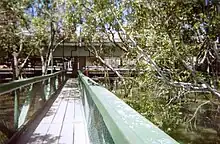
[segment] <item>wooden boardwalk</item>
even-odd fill
[[[88,144],[89,140],[85,120],[83,107],[77,82],[77,79],[69,79],[66,83],[58,96],[49,110],[28,140],[27,144]]]

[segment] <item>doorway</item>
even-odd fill
[[[75,79],[77,76],[77,71],[79,70],[83,71],[83,69],[86,65],[86,56],[74,56],[72,63],[72,75]]]

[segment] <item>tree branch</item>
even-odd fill
[[[193,115],[188,122],[190,122],[195,118],[197,114],[199,109],[203,106],[211,102],[209,101],[207,101],[199,105]]]
[[[33,48],[29,53],[28,55],[20,66],[19,69],[19,74],[23,68],[24,67],[26,63],[33,51]]]
[[[106,66],[111,70],[123,81],[124,81],[124,79],[122,75],[110,65],[106,63],[103,59],[104,58],[101,58],[98,54],[97,50],[96,49],[93,45],[91,41],[90,43],[91,43],[92,50],[89,48],[88,48],[90,52],[94,54],[97,59],[104,65]]]
[[[197,71],[196,71],[191,68],[187,64],[181,57],[178,52],[176,46],[174,42],[174,40],[170,32],[167,32],[168,35],[171,41],[172,47],[174,52],[177,57],[184,65],[187,70],[189,70],[196,80],[200,82],[206,86],[206,88],[212,92],[212,94],[216,95],[219,99],[220,97],[220,93],[215,89],[211,87],[208,83],[203,80],[199,79],[196,75],[197,75]]]
[[[163,73],[159,67],[153,60],[150,56],[150,55],[144,53],[142,49],[138,46],[136,42],[131,35],[127,34],[126,30],[124,29],[122,25],[119,21],[114,11],[111,9],[112,12],[116,19],[116,20],[124,34],[127,36],[136,47],[137,48],[137,52],[139,55],[143,55],[143,59],[148,63],[150,64],[150,66],[154,68],[160,76],[162,79],[160,80],[164,81],[164,82],[174,86],[182,86],[186,87],[187,86],[180,83],[179,84],[179,85],[174,82],[170,81]],[[190,70],[193,75],[196,79],[202,83],[202,87],[199,87],[199,89],[203,89],[205,90],[207,89],[219,98],[220,98],[220,94],[217,90],[213,88],[204,81],[203,80],[199,80],[196,76],[194,71],[187,65],[185,61],[182,60],[182,62],[187,69]],[[171,42],[173,46],[173,49],[177,57],[181,59],[179,53],[178,53],[174,43],[174,41],[170,33],[168,33],[168,35],[170,38]],[[190,88],[197,89],[197,87],[196,87],[192,87]]]

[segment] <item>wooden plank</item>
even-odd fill
[[[73,123],[74,121],[74,101],[75,103],[74,98],[69,98],[66,112],[64,120],[65,125],[67,123]]]
[[[57,144],[59,140],[60,136],[61,126],[62,128],[62,123],[58,123],[54,124],[50,124],[49,130],[48,131],[44,138],[43,144]]]
[[[55,116],[60,105],[62,100],[64,97],[64,90],[62,89],[59,95],[56,100],[55,100],[53,104],[45,116],[42,120],[41,123],[51,123],[53,120]]]
[[[50,134],[54,134],[53,133],[54,128],[51,128],[55,125],[51,125],[52,122],[55,117],[61,103],[64,96],[61,94],[60,94],[55,101],[52,106],[42,120],[35,131],[34,132],[29,141],[32,141],[30,142],[34,144],[50,141],[54,141],[56,138],[57,137],[53,138],[49,138],[51,137],[49,136],[54,137],[54,136]],[[61,126],[62,125],[54,127],[56,128],[55,130],[59,129],[60,126],[60,128],[61,130]],[[38,136],[36,137],[40,137],[39,139],[35,139],[36,135]],[[48,130],[48,135],[47,133]]]
[[[38,144],[42,143],[49,128],[50,124],[42,124],[38,125],[38,126],[32,135],[27,143],[28,144]]]
[[[76,87],[78,85],[74,85],[76,81],[72,81],[68,80],[67,83],[66,87],[64,87],[52,106],[45,116],[42,120],[40,124],[33,134],[30,140],[31,144],[37,144],[44,143],[53,144],[57,143],[62,144],[75,144],[87,144],[89,140],[88,137],[86,128],[83,108],[81,98],[78,97],[80,93]],[[36,135],[37,136],[41,137],[38,139],[36,139]],[[70,86],[74,86],[71,89]]]
[[[60,134],[63,123],[64,117],[65,119],[65,114],[67,109],[67,105],[69,100],[68,99],[69,95],[67,91],[64,95],[63,93],[63,99],[61,99],[61,102],[58,108],[56,109],[58,109],[50,125],[50,127],[47,133],[43,143],[47,143],[54,144],[58,143],[58,142],[60,138]]]
[[[83,122],[81,121],[83,121],[82,108],[81,107],[82,103],[80,99],[75,99],[75,104],[74,102],[75,108],[75,113],[74,111],[75,115],[75,121]]]
[[[74,123],[74,144],[87,144],[87,140],[88,140],[86,136],[86,133],[84,124],[81,122],[77,123]]]
[[[81,97],[80,99],[76,99],[74,105],[75,103],[75,115],[74,132],[74,144],[88,144],[89,142],[88,134],[87,132],[86,121],[83,108]]]
[[[48,137],[47,131],[49,130],[49,136],[51,132],[52,127],[51,129],[51,124],[58,110],[62,100],[62,98],[58,98],[62,96],[59,95],[57,99],[56,98],[55,102],[44,117],[31,137],[31,138],[33,142],[31,143],[40,143],[44,141],[44,140],[49,138]],[[39,133],[41,137],[38,141],[38,139],[36,139],[36,142],[34,142],[32,137],[35,137],[35,135],[39,135]]]
[[[40,124],[50,124],[54,118],[56,114],[60,104],[62,100],[62,99],[58,97],[55,101],[52,106],[42,120]]]
[[[55,118],[55,117],[57,114],[62,101],[63,101],[64,97],[67,92],[62,89],[61,93],[60,94],[53,104],[52,106],[46,115],[41,122],[42,123],[52,123],[52,122]]]
[[[73,125],[74,119],[74,98],[69,98],[68,101],[67,107],[64,119],[62,128],[59,141],[59,144],[73,144],[74,134],[74,123]]]
[[[58,123],[63,123],[64,118],[67,107],[68,100],[64,98],[61,102],[57,112],[52,122],[53,124]]]
[[[74,140],[74,123],[70,123],[66,124],[64,123],[62,127],[62,132],[61,130],[60,138],[58,143],[61,144],[73,144]]]

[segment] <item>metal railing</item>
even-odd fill
[[[56,93],[59,88],[61,88],[61,87],[66,80],[66,71],[61,71],[50,74],[43,76],[38,76],[30,78],[19,80],[18,80],[3,84],[0,84],[0,143],[4,143],[23,125],[25,125],[28,120],[33,116],[34,116],[37,111],[39,111],[50,98],[50,97]]]
[[[82,94],[84,108],[87,125],[88,132],[91,142],[97,144],[131,144],[177,144],[177,142],[164,132],[129,106],[112,93],[105,88],[89,78],[84,75],[79,71],[79,77],[78,75],[80,87]]]

